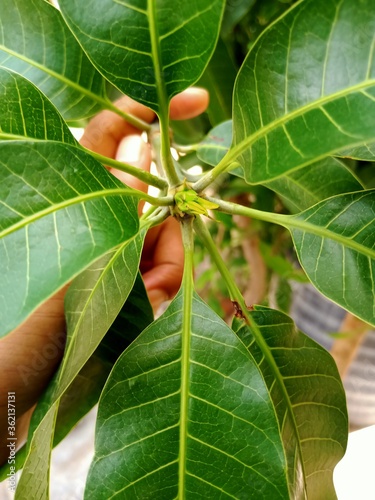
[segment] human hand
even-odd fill
[[[146,238],[141,263],[141,270],[151,304],[155,312],[161,303],[172,298],[178,290],[181,281],[183,266],[183,251],[179,225],[173,218],[169,218],[162,224],[150,230]],[[150,170],[151,156],[149,145],[142,140],[139,131],[127,123],[119,116],[110,111],[104,111],[96,116],[88,125],[81,140],[83,146],[105,156],[135,165],[144,170]],[[170,115],[172,119],[189,119],[202,113],[208,107],[208,93],[203,89],[191,88],[173,98],[171,102]],[[125,96],[115,103],[121,110],[136,116],[149,123],[154,120],[155,114],[149,109]],[[129,186],[147,192],[147,186],[141,181],[122,171],[110,168],[113,174]]]
[[[63,354],[66,335],[64,313],[64,299],[67,285],[42,305],[19,327],[0,341],[0,464],[6,459],[8,451],[6,447],[5,434],[7,427],[7,391],[14,391],[16,396],[17,423],[17,437],[20,444],[30,416],[30,411],[25,419],[20,417],[34,405],[41,395],[56,369]],[[183,252],[179,225],[173,218],[169,218],[161,225],[150,230],[146,238],[141,264],[141,269],[149,297],[155,311],[162,302],[171,298],[177,291],[181,281],[183,266]],[[136,165],[141,168],[149,171],[151,160],[151,153],[148,145],[141,139],[139,131],[127,123],[115,113],[108,111],[103,111],[90,121],[80,142],[83,146],[105,156]],[[188,119],[201,113],[206,109],[208,102],[208,94],[204,90],[191,88],[173,98],[171,104],[171,119]],[[147,122],[152,122],[156,116],[151,110],[127,97],[123,97],[116,103],[119,108],[138,117]],[[113,174],[128,185],[137,189],[147,191],[147,185],[120,170],[110,169]]]

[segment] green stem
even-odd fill
[[[92,151],[86,148],[84,148],[86,152],[102,163],[104,164],[125,172],[135,177],[149,185],[162,189],[166,188],[167,184],[165,180],[154,175],[148,172],[144,171],[139,168],[102,155]]]
[[[139,130],[147,132],[151,129],[151,125],[135,116],[125,112],[121,110],[116,106],[108,99],[103,99],[102,103],[105,108],[112,111],[123,118],[128,123],[132,125]]]
[[[225,201],[211,197],[207,197],[207,199],[219,205],[219,209],[224,212],[235,215],[241,215],[255,219],[277,224],[282,226],[289,230],[295,229],[312,234],[334,241],[345,247],[353,250],[373,259],[375,258],[375,250],[367,247],[362,243],[357,241],[352,238],[349,238],[326,227],[315,224],[305,220],[301,214],[293,215],[288,215],[266,212],[250,208],[234,203]]]
[[[204,244],[210,255],[213,261],[217,267],[225,282],[228,289],[229,295],[231,300],[236,300],[239,304],[242,310],[246,308],[242,295],[234,281],[230,272],[224,262],[210,234],[208,229],[199,216],[195,218],[194,228],[197,234]]]
[[[130,188],[115,188],[113,189],[103,189],[99,191],[91,192],[53,205],[46,208],[35,214],[26,217],[9,227],[0,232],[0,239],[32,223],[41,218],[50,214],[66,208],[75,205],[98,198],[104,198],[110,196],[117,196],[126,195],[133,196],[139,199],[142,199],[158,206],[169,206],[173,204],[173,197],[171,196],[161,198],[157,198],[137,190]]]
[[[181,222],[182,233],[185,256],[184,261],[184,272],[182,284],[183,296],[183,313],[181,357],[181,383],[180,416],[180,429],[179,440],[180,444],[179,455],[179,479],[178,500],[184,500],[186,497],[186,491],[185,479],[186,475],[188,411],[190,382],[190,365],[191,331],[192,303],[194,290],[193,279],[193,266],[194,246],[193,229],[192,224],[193,218],[189,218]]]
[[[161,145],[161,163],[167,179],[171,188],[178,186],[181,182],[176,172],[173,160],[170,149],[171,148],[170,141],[169,118],[169,107],[168,112],[160,115],[160,123]]]
[[[286,215],[263,211],[251,208],[235,203],[226,201],[212,197],[207,196],[206,199],[218,205],[219,205],[219,210],[226,213],[234,215],[241,215],[255,219],[277,224],[287,227],[290,225],[290,216]]]
[[[216,180],[218,176],[231,169],[233,162],[232,158],[227,154],[217,165],[198,180],[192,187],[197,193],[201,192]]]
[[[158,28],[156,6],[156,0],[149,0],[148,5],[148,11],[151,46],[151,50],[155,76],[159,110],[158,114],[160,122],[161,144],[161,159],[164,172],[171,188],[180,184],[180,180],[176,172],[171,154],[170,147],[169,112],[169,105],[164,78],[163,73],[162,61],[160,49],[160,42]]]

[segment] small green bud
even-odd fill
[[[185,214],[196,216],[194,215],[204,215],[208,216],[208,209],[216,209],[220,206],[216,204],[198,196],[196,192],[191,188],[184,179],[184,182],[177,190],[174,197],[175,201],[176,207],[175,211],[183,218]]]

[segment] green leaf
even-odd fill
[[[336,196],[321,202],[307,210],[295,216],[286,216],[282,224],[289,229],[292,235],[300,263],[311,281],[319,291],[338,304],[370,324],[375,325],[375,302],[374,298],[375,268],[375,190],[364,191]]]
[[[56,415],[61,398],[94,352],[111,325],[131,291],[138,272],[138,268],[144,235],[142,231],[118,248],[109,252],[76,278],[68,290],[65,301],[68,337],[64,357],[59,369],[39,403],[33,415],[29,432],[28,453],[23,472],[17,491],[17,500],[33,498],[43,500],[48,498],[49,468],[51,448],[56,423],[51,421],[52,415]]]
[[[363,161],[375,161],[375,143],[371,142],[363,145],[360,145],[356,147],[343,150],[336,154],[336,156],[355,159]]]
[[[334,361],[328,352],[311,339],[297,330],[293,322],[288,316],[281,312],[257,306],[251,314],[261,333],[267,349],[269,349],[275,362],[276,370],[266,362],[261,348],[257,345],[249,327],[243,321],[235,320],[234,329],[254,357],[268,387],[277,413],[286,455],[288,459],[288,475],[290,487],[290,499],[307,498],[311,500],[332,499],[336,498],[333,482],[333,469],[346,452],[348,420],[346,409],[345,393]]]
[[[293,172],[293,171],[265,184],[269,188],[279,194],[286,207],[293,212],[299,212],[329,197],[346,192],[351,192],[363,189],[362,185],[352,172],[340,161],[332,157],[328,157]],[[213,128],[204,140],[198,145],[197,154],[201,160],[211,165],[217,165],[224,157],[230,146],[232,139],[232,121],[228,120]],[[230,172],[243,178],[245,173],[241,167],[237,167]]]
[[[174,95],[180,92],[198,80],[205,68],[215,47],[224,4],[224,0],[201,0],[197,3],[186,0],[180,1],[177,6],[175,1],[142,0],[134,2],[107,0],[87,0],[84,4],[79,0],[60,0],[59,4],[66,21],[88,55],[103,75],[123,92],[157,112],[165,110],[167,101]]]
[[[123,184],[108,173],[103,166],[79,148],[60,143],[44,141],[33,142],[3,141],[0,145],[0,273],[2,277],[0,285],[0,336],[5,335],[19,324],[40,304],[91,263],[110,249],[132,237],[138,229],[137,207],[133,197],[124,196]]]
[[[103,387],[114,364],[125,349],[153,320],[153,311],[148,301],[142,278],[138,275],[135,284],[119,314],[93,354],[85,364],[61,398],[58,412],[54,437],[54,447],[58,444],[87,412],[97,403]],[[77,335],[84,335],[84,330],[81,331]]]
[[[253,183],[263,183],[309,164],[346,147],[350,147],[375,138],[375,72],[373,42],[373,35],[375,28],[375,13],[372,0],[362,0],[360,8],[350,0],[304,0],[293,7],[275,23],[265,30],[248,55],[238,75],[234,92],[234,141],[230,151],[223,161],[223,166],[238,160],[243,167],[247,181]],[[358,31],[358,26],[366,27]]]
[[[199,159],[210,165],[215,166],[224,158],[229,149],[232,139],[232,120],[227,120],[215,126],[199,144],[197,148],[197,155]]]
[[[300,212],[325,199],[340,194],[362,190],[363,186],[351,171],[340,161],[332,157],[328,157],[324,159],[293,172],[291,172],[277,179],[266,184],[267,187],[279,194],[285,206],[293,213]]]
[[[59,113],[43,93],[28,80],[20,75],[4,68],[0,68],[0,139],[22,139],[22,138],[47,140],[63,142],[75,145],[76,141]]]
[[[166,500],[176,498],[287,498],[288,494],[285,472],[285,460],[281,446],[277,421],[264,381],[249,353],[227,325],[196,295],[191,297],[186,283],[164,315],[144,331],[117,362],[105,387],[100,401],[96,433],[96,454],[89,474],[85,495],[86,499],[119,498],[123,499],[152,498]]]
[[[48,96],[66,120],[73,120],[91,116],[102,107],[105,96],[104,80],[92,65],[63,20],[60,12],[49,3],[43,0],[0,0],[0,65],[23,75],[33,82],[42,92]]]

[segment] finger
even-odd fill
[[[209,93],[205,89],[197,87],[191,87],[172,98],[170,108],[170,118],[174,120],[183,120],[195,117],[202,113],[207,109],[209,102]]]
[[[91,120],[87,126],[80,142],[84,147],[103,155],[111,158],[115,158],[118,145],[122,138],[128,135],[140,133],[135,127],[129,124],[120,116],[113,112],[108,110],[104,110]],[[155,116],[154,112],[148,108],[127,96],[124,96],[114,103],[121,110],[129,114],[136,116],[146,122],[150,123],[154,120]]]
[[[124,138],[120,142],[116,154],[116,160],[136,166],[145,171],[149,171],[151,162],[151,152],[150,145],[144,142],[140,135],[131,135]],[[127,173],[113,168],[109,169],[112,174],[128,186],[142,191],[147,192],[148,188],[147,184]]]
[[[179,224],[174,218],[168,218],[162,225],[155,228],[148,233],[145,244],[145,248],[142,257],[142,268],[143,278],[146,286],[150,301],[154,309],[157,310],[161,303],[172,298],[176,293],[180,287],[183,271],[184,254]]]

